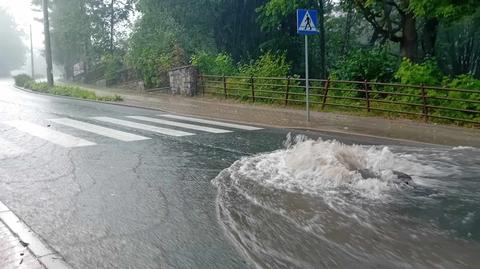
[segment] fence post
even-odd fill
[[[200,75],[200,79],[202,88],[202,96],[206,95],[205,94],[205,84],[204,77],[201,73]]]
[[[325,83],[323,99],[322,102],[322,106],[321,108],[323,111],[326,104],[328,92],[329,91],[330,79],[328,79]]]
[[[289,105],[288,104],[289,93],[290,85],[290,76],[287,76],[286,94],[285,97],[285,106]]]
[[[255,91],[254,82],[254,78],[252,75],[250,80],[251,84],[251,88],[252,98],[253,103],[255,103]]]
[[[223,84],[224,96],[226,100],[227,98],[227,86],[226,79],[225,75],[222,76],[223,80]]]
[[[428,108],[427,93],[425,89],[423,82],[421,85],[421,92],[423,104],[423,115],[425,122],[428,122]]]
[[[368,85],[368,81],[366,80],[364,80],[364,87],[366,100],[367,112],[370,112],[371,111],[370,106],[370,98]]]

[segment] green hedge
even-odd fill
[[[15,85],[19,86],[20,87],[24,87],[27,83],[31,83],[35,81],[29,76],[25,74],[20,74],[16,76],[14,76]]]
[[[48,84],[45,82],[35,82],[32,80],[25,79],[25,75],[18,78],[18,84],[16,78],[15,80],[17,86],[23,87],[29,89],[33,91],[45,93],[62,96],[66,96],[83,99],[103,101],[123,101],[122,97],[118,95],[108,96],[97,96],[95,92],[77,87],[75,86],[57,85],[53,87],[48,87]]]

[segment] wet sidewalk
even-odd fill
[[[22,243],[19,238],[14,235],[1,220],[0,222],[0,268],[5,269],[22,269],[20,268],[29,269],[42,269],[44,268],[25,246]]]
[[[452,146],[467,146],[480,147],[480,129],[466,128],[453,126],[439,125],[404,119],[388,119],[381,117],[366,117],[314,111],[311,112],[311,122],[306,122],[305,110],[262,104],[241,103],[233,100],[210,97],[190,97],[174,96],[164,93],[128,90],[113,88],[101,88],[90,85],[80,85],[93,90],[99,95],[108,95],[119,94],[125,99],[122,104],[163,110],[168,112],[244,123],[264,125],[274,127],[308,129],[320,131],[336,132],[405,140]]]

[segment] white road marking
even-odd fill
[[[119,140],[127,142],[134,141],[146,140],[150,138],[121,131],[100,126],[88,123],[67,118],[59,118],[57,119],[50,119],[50,121],[67,126],[81,130],[89,132]]]
[[[21,131],[58,145],[68,148],[75,147],[79,147],[97,145],[95,143],[60,132],[54,130],[50,128],[40,126],[29,122],[17,120],[18,121],[12,121],[2,122],[13,127]]]
[[[0,200],[0,220],[22,241],[28,244],[27,247],[35,257],[39,259],[47,269],[66,269],[71,268],[53,249],[46,244],[22,221],[4,204]]]
[[[166,135],[175,136],[175,137],[188,136],[194,135],[196,134],[192,133],[181,131],[176,131],[178,130],[164,128],[148,125],[135,122],[122,120],[108,117],[92,117],[92,119],[124,126],[143,130],[154,132]]]
[[[0,159],[2,158],[15,156],[20,155],[27,152],[24,149],[0,137]]]
[[[160,116],[165,117],[173,119],[183,120],[187,121],[200,123],[213,125],[226,127],[245,130],[251,130],[249,131],[257,130],[261,130],[262,128],[255,127],[251,126],[237,124],[222,122],[215,121],[202,119],[189,117],[175,115],[167,114],[163,114],[161,115],[157,115]]]
[[[221,129],[202,126],[184,123],[183,123],[155,118],[140,116],[127,116],[127,118],[130,118],[138,120],[152,122],[167,125],[183,128],[196,130],[208,132],[213,133],[228,133],[232,132],[232,131]]]

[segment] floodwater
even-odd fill
[[[374,146],[346,145],[339,142],[326,140],[312,140],[302,136],[292,137],[288,136],[284,149],[242,158],[223,171],[212,181],[218,188],[217,205],[218,217],[227,234],[241,252],[258,268],[479,268],[480,262],[480,150],[466,147],[432,149],[397,146]],[[412,178],[412,182],[404,181],[398,172],[407,174]]]

